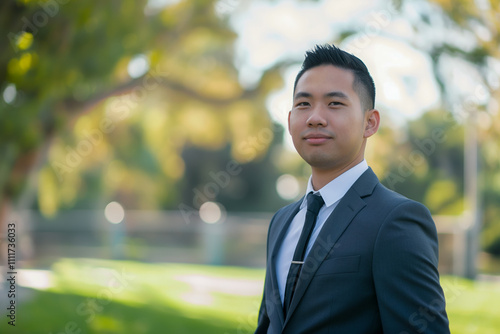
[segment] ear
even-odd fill
[[[372,109],[365,112],[365,121],[364,138],[367,138],[371,136],[377,132],[380,124],[380,116],[378,110],[374,109]]]
[[[289,111],[288,116],[288,131],[291,135],[290,127],[290,123],[291,111]]]

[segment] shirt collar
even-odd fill
[[[314,192],[312,185],[312,175],[309,179],[306,192],[306,195],[310,192],[317,193],[319,192],[323,199],[327,207],[332,205],[341,199],[350,188],[356,181],[368,168],[366,160],[363,160],[362,162],[348,170],[331,181],[319,190]],[[301,205],[301,209],[307,205],[306,196],[304,199]]]

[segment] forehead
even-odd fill
[[[350,70],[337,67],[330,65],[320,65],[307,70],[299,79],[294,93],[303,92],[312,93],[327,93],[333,91],[340,91],[349,96],[355,93],[353,89],[354,75]]]

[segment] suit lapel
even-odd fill
[[[274,295],[270,298],[276,299],[273,304],[277,308],[274,310],[278,316],[282,327],[284,323],[284,317],[281,299],[279,294],[279,290],[276,272],[276,258],[286,235],[286,233],[293,219],[299,210],[303,199],[302,197],[300,200],[292,204],[289,209],[284,212],[280,217],[276,217],[276,224],[273,228],[274,233],[277,233],[277,237],[270,238],[271,243],[270,245],[271,255],[269,267],[271,273],[272,291]]]
[[[377,178],[370,168],[353,184],[353,185],[340,201],[338,205],[327,219],[309,253],[306,259],[301,272],[287,317],[288,320],[293,313],[320,265],[329,254],[335,250],[335,245],[340,237],[348,227],[358,212],[366,206],[363,197],[370,195],[378,182]]]

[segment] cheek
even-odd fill
[[[301,141],[300,139],[300,135],[301,131],[295,127],[291,127],[290,130],[290,134],[293,142],[296,147],[298,143],[299,145]]]
[[[303,131],[303,127],[300,126],[300,123],[295,120],[296,121],[291,121],[289,125],[289,133],[292,139],[292,141],[296,149],[298,149],[303,143],[301,139],[301,134]]]
[[[298,117],[291,117],[289,121],[289,131],[292,136],[295,135],[296,135],[301,132],[300,125],[300,119],[299,121]]]
[[[351,119],[341,119],[343,120],[337,119],[335,126],[335,132],[338,138],[343,138],[342,142],[346,145],[352,144],[363,140],[364,132],[363,124],[361,120],[355,120]]]
[[[341,115],[345,117],[337,117],[334,121],[337,126],[338,130],[341,131],[348,133],[358,133],[362,130],[364,130],[364,119],[361,117],[352,117],[352,115]]]

